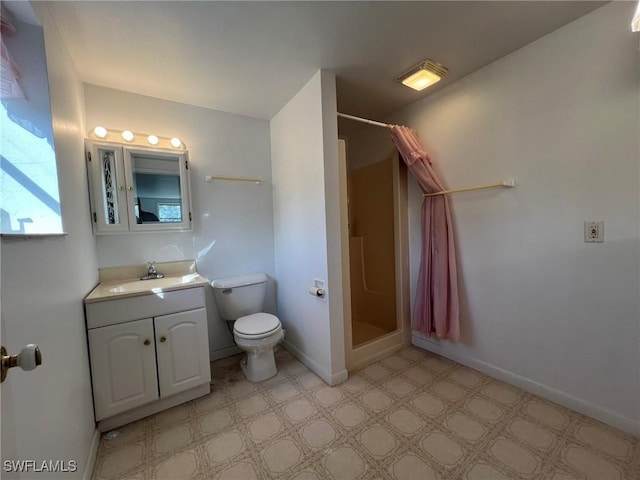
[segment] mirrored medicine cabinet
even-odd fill
[[[182,231],[191,230],[192,219],[188,169],[188,153],[184,150],[177,151],[86,140],[91,210],[91,217],[94,234],[118,234],[136,232]]]

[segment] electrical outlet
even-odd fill
[[[584,222],[584,241],[588,243],[604,243],[604,221],[600,221],[598,222]]]

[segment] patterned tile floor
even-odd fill
[[[321,479],[463,479],[467,480],[538,479],[562,480],[577,479],[640,479],[640,445],[637,438],[445,359],[410,346],[352,375],[347,382],[331,388],[286,351],[276,353],[280,372],[276,377],[260,384],[247,383],[238,367],[239,356],[212,363],[213,379],[212,394],[120,428],[121,434],[113,440],[101,440],[93,479],[267,479],[274,478],[304,480]]]

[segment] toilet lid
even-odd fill
[[[235,322],[234,327],[234,332],[239,334],[244,337],[251,336],[264,336],[274,331],[280,327],[280,321],[276,316],[266,313],[258,313],[238,318]]]

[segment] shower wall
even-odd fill
[[[394,223],[393,170],[392,157],[374,164],[348,171],[350,271],[353,345],[357,345],[396,330],[396,292]]]

